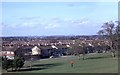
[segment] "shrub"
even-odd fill
[[[14,66],[15,70],[19,70],[22,66],[23,68],[24,63],[24,59],[21,57],[15,56],[15,59],[13,61],[13,68]]]
[[[12,67],[13,60],[10,60],[5,57],[6,58],[2,58],[2,69],[5,69],[6,70]]]
[[[25,60],[21,57],[15,56],[14,60],[7,59],[6,57],[3,58],[2,56],[2,69],[8,70],[6,69],[12,68],[12,71],[14,67],[15,70],[19,70],[22,66],[23,68],[24,62]]]

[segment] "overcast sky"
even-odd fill
[[[116,2],[6,2],[2,3],[2,22],[0,26],[2,27],[2,36],[35,36],[52,35],[95,35],[100,28],[104,22],[109,21],[116,21],[118,17],[118,3]]]

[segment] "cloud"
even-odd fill
[[[25,23],[21,23],[21,27],[33,27],[38,26],[39,23],[35,22],[23,22]]]
[[[56,34],[54,35],[58,34],[56,35],[61,34],[59,35],[64,34],[62,35],[67,34],[88,34],[94,32],[95,34],[95,30],[99,30],[97,29],[99,28],[97,23],[96,22],[86,18],[81,18],[77,19],[68,17],[63,18],[55,17],[57,18],[52,18],[41,20],[40,19],[37,21],[33,19],[28,21],[29,20],[20,21],[12,23],[2,24],[5,25],[1,27],[5,28],[3,30],[4,34],[10,34],[10,35],[14,34],[19,35],[23,34],[28,35],[28,34],[31,35],[31,34],[36,35],[40,34],[41,35],[51,35]],[[91,31],[93,32],[88,32]],[[42,33],[39,33],[40,32]]]
[[[83,26],[89,23],[89,20],[74,20],[76,21],[72,21],[72,24],[79,26]]]
[[[86,25],[90,23],[90,20],[85,18],[78,19],[66,18],[65,18],[63,22],[66,24],[73,26],[82,26]]]
[[[3,28],[7,26],[8,25],[2,22],[1,24],[0,22],[0,27]]]
[[[22,22],[24,23],[17,23],[7,24],[4,26],[2,27],[5,28],[15,28],[13,29],[18,28],[21,27],[19,28],[26,27],[34,27],[34,23],[30,22],[32,23],[26,22]]]
[[[93,22],[88,19],[84,17],[85,18],[76,19],[68,17],[70,18],[61,18],[57,17],[46,19],[40,19],[40,16],[39,18],[37,17],[30,17],[28,18],[32,18],[28,20],[19,19],[20,21],[12,23],[4,24],[4,28],[10,28],[15,29],[22,28],[26,29],[31,28],[32,29],[33,28],[49,30],[53,29],[57,30],[58,29],[66,29],[67,28],[71,29],[75,28],[73,29],[77,28],[77,29],[81,27],[86,27],[87,29],[88,25],[92,25],[91,23]],[[92,24],[94,25],[96,24]]]
[[[49,24],[44,27],[46,29],[51,29],[60,27],[60,25],[56,24]]]
[[[5,28],[19,28],[17,27],[24,28],[24,27],[29,28],[35,27],[41,25],[42,25],[41,22],[43,20],[40,20],[40,17],[26,17],[24,18],[18,18],[16,22],[8,22],[2,23],[2,26]]]

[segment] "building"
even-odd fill
[[[40,55],[41,53],[41,49],[36,46],[32,48],[32,53],[30,54],[35,55]]]
[[[14,52],[12,51],[1,51],[0,53],[0,57],[6,57],[8,59],[13,60],[14,58]]]

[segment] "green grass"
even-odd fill
[[[81,56],[81,58],[79,61],[77,56],[71,56],[58,58],[54,58],[46,60],[42,60],[32,61],[32,69],[29,68],[31,67],[28,67],[30,64],[29,60],[28,62],[27,60],[24,66],[19,72],[22,73],[118,73],[118,59],[116,58],[112,58],[109,53],[105,53],[101,54],[97,54],[87,55],[84,57],[87,59],[83,60]],[[71,67],[69,62],[72,60],[74,60],[75,64],[74,64],[73,68]]]

